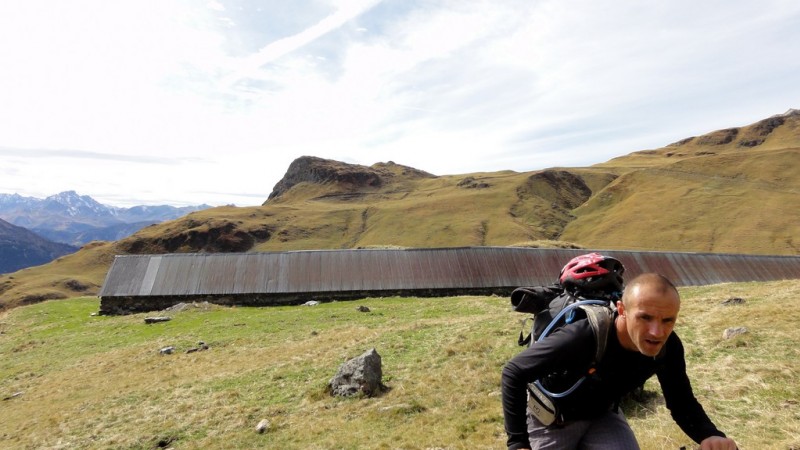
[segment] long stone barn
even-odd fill
[[[100,310],[102,314],[123,314],[164,309],[182,302],[205,301],[222,305],[266,306],[299,304],[312,300],[320,301],[347,300],[370,297],[406,296],[421,297],[468,295],[507,295],[518,286],[548,285],[556,282],[561,269],[567,261],[590,250],[517,248],[513,247],[464,247],[466,248],[321,250],[253,253],[213,253],[142,255],[116,255],[99,295],[101,299]],[[800,278],[800,257],[731,254],[605,251],[601,254],[618,258],[626,268],[626,280],[642,272],[659,272],[679,286],[706,285],[726,282],[765,281]]]

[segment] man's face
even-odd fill
[[[680,306],[680,300],[678,294],[670,289],[665,291],[653,288],[647,285],[640,285],[635,287],[625,294],[624,303],[619,307],[620,317],[624,322],[629,339],[621,339],[623,346],[630,350],[636,350],[647,356],[656,356],[664,345],[667,339],[672,332],[677,319]]]

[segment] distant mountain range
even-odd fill
[[[0,194],[0,218],[14,225],[25,228],[51,241],[77,246],[96,240],[116,240],[124,238],[149,225],[175,219],[195,211],[211,208],[206,204],[196,206],[176,207],[166,205],[150,206],[145,205],[123,208],[101,204],[88,195],[78,195],[75,191],[66,191],[42,199],[14,194]]]

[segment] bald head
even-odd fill
[[[638,293],[644,289],[651,293],[663,297],[672,297],[680,299],[677,289],[671,281],[665,277],[657,273],[644,273],[637,276],[626,285],[623,295],[622,301],[627,305],[633,297],[638,297]]]

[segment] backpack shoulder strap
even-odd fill
[[[579,308],[584,312],[596,339],[597,346],[590,370],[589,374],[593,373],[596,365],[600,362],[605,352],[608,337],[613,321],[615,310],[613,304],[597,300],[584,300],[567,306],[558,313],[537,340],[542,338],[547,335],[553,325],[554,325],[561,319],[563,315],[574,312],[574,309]],[[588,375],[584,375],[573,384],[573,386],[562,392],[555,393],[548,390],[541,384],[541,380],[537,380],[530,384],[529,387],[534,386],[539,391],[552,399],[564,398],[573,392],[587,379]]]
[[[614,311],[611,307],[600,305],[583,305],[579,307],[585,311],[588,320],[596,338],[597,346],[593,363],[596,364],[601,361],[605,352],[608,335],[613,322],[614,315]]]

